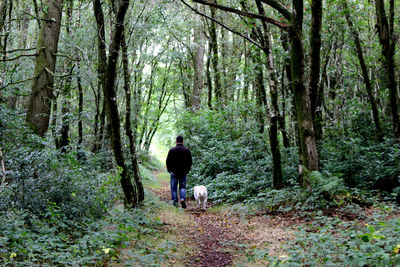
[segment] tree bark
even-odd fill
[[[70,109],[71,93],[72,75],[74,67],[73,63],[69,62],[66,64],[70,75],[66,79],[66,80],[63,92],[62,111],[62,122],[61,131],[60,144],[62,153],[66,153],[70,141],[69,137],[70,125]],[[70,30],[71,25],[73,5],[73,0],[67,0],[67,15],[66,28],[67,34],[72,39],[71,28]]]
[[[310,55],[311,61],[310,65],[309,88],[309,94],[311,105],[311,114],[313,119],[314,125],[315,137],[317,144],[322,138],[322,116],[321,118],[322,113],[318,112],[322,107],[318,100],[320,99],[320,88],[319,84],[320,76],[320,61],[321,38],[322,16],[322,0],[312,0],[311,8],[312,16],[311,20],[310,39]]]
[[[254,84],[256,98],[257,110],[257,119],[259,126],[259,133],[264,133],[265,129],[265,117],[269,112],[266,96],[266,91],[264,83],[263,64],[261,60],[261,53],[258,49],[253,52],[252,57],[254,68],[255,75]]]
[[[307,169],[309,171],[316,171],[319,167],[319,158],[313,125],[310,99],[304,83],[304,64],[303,35],[303,9],[304,11],[303,1],[293,0],[294,13],[292,19],[291,48],[291,68],[292,80],[294,95],[300,139],[300,145],[302,153],[303,164]],[[303,186],[307,186],[304,183]]]
[[[97,68],[98,76],[98,100],[99,104],[102,103],[102,110],[99,116],[95,122],[95,132],[99,134],[93,138],[95,138],[95,143],[93,149],[94,153],[98,151],[101,147],[101,143],[102,143],[105,125],[105,100],[103,96],[103,101],[100,102],[102,93],[105,87],[105,71],[107,63],[106,53],[105,36],[104,14],[103,13],[100,0],[93,0],[93,7],[94,9],[97,28],[98,63],[98,70]],[[98,119],[100,119],[100,127],[97,132]]]
[[[116,98],[115,84],[117,67],[117,63],[120,46],[124,29],[124,19],[129,6],[129,0],[121,0],[116,16],[115,25],[115,29],[114,29],[111,43],[109,47],[109,53],[105,75],[106,85],[104,89],[104,93],[106,106],[106,115],[110,123],[111,145],[114,152],[114,156],[116,163],[121,169],[121,177],[120,181],[125,197],[125,205],[128,207],[135,207],[137,204],[137,193],[131,181],[131,177],[128,169],[126,165],[122,148],[122,144],[120,130],[120,120]],[[96,9],[95,10],[95,16],[97,16]]]
[[[81,157],[80,153],[82,153],[81,148],[82,148],[83,136],[83,124],[82,120],[83,108],[83,91],[81,79],[80,70],[80,62],[77,63],[78,67],[77,81],[78,93],[78,137],[77,144],[78,156]]]
[[[38,55],[36,59],[33,83],[32,86],[32,93],[29,100],[27,115],[27,122],[32,126],[34,133],[40,136],[44,136],[48,128],[51,104],[51,101],[54,97],[52,89],[54,81],[54,75],[59,36],[60,32],[60,25],[61,21],[63,0],[47,0],[47,10],[42,21],[41,31],[38,42]]]
[[[137,158],[136,145],[136,140],[134,137],[131,125],[131,79],[129,71],[129,62],[127,49],[126,38],[125,34],[124,34],[121,41],[122,53],[123,68],[124,84],[124,88],[126,99],[126,109],[125,130],[129,140],[129,145],[133,174],[138,196],[138,202],[144,202],[144,189],[142,181],[140,174],[138,162]]]
[[[390,104],[391,108],[393,129],[394,135],[396,139],[400,139],[400,120],[398,112],[398,99],[397,86],[395,76],[395,66],[394,57],[395,53],[396,39],[394,31],[394,0],[390,0],[389,17],[389,22],[386,15],[384,3],[384,0],[376,0],[375,3],[377,19],[377,24],[379,36],[379,40],[382,47],[382,53],[385,60],[384,64],[386,71],[386,87],[389,91]]]
[[[266,63],[265,65],[268,72],[269,86],[271,101],[270,124],[269,138],[273,162],[273,188],[279,189],[283,187],[283,183],[281,162],[281,158],[279,142],[278,137],[278,123],[280,116],[279,111],[278,100],[278,96],[277,81],[274,69],[274,64],[272,52],[271,47],[271,42],[269,28],[267,24],[262,20],[263,34],[263,50],[265,54],[266,58]],[[261,2],[258,0],[256,0],[257,7],[260,14],[265,16],[265,12]]]
[[[71,95],[71,89],[72,77],[71,77],[73,69],[73,65],[70,70],[70,76],[66,78],[66,80],[63,91],[62,107],[61,114],[62,112],[61,118],[62,120],[60,134],[60,139],[59,143],[60,147],[62,153],[66,153],[69,142],[70,119],[70,108],[69,110]]]
[[[286,91],[288,91],[293,88],[292,82],[291,67],[291,63],[290,58],[285,60],[284,65],[284,71],[286,75],[288,86],[286,87],[290,88]],[[289,128],[289,131],[292,131],[292,136],[296,136],[297,138],[297,123],[295,118],[297,117],[296,114],[295,105],[292,105],[293,114],[290,118],[290,120],[294,126],[295,127]],[[289,42],[288,34],[285,32],[281,31],[281,38],[282,46],[285,51],[289,53],[290,51],[288,42]],[[286,136],[286,139],[284,139],[284,145],[286,148],[290,146],[290,143],[288,138]],[[281,122],[280,120],[280,125],[281,129],[285,129],[285,123],[283,119]],[[282,91],[282,95],[285,95],[285,89],[284,87]],[[284,105],[281,110],[285,111]],[[283,82],[281,86],[284,86]],[[294,128],[296,129],[292,130],[290,130]]]
[[[195,28],[194,33],[195,47],[193,55],[194,78],[193,83],[193,90],[191,99],[192,103],[191,102],[192,111],[196,113],[200,108],[201,93],[203,86],[203,77],[204,55],[204,45],[205,41],[204,26],[200,21],[200,25]]]
[[[218,42],[217,35],[216,26],[214,21],[211,21],[210,26],[210,35],[212,47],[212,66],[214,73],[214,87],[216,102],[216,107],[219,108],[221,104],[222,100],[221,75],[219,71],[219,67]],[[210,8],[211,12],[211,16],[214,20],[216,17],[216,13],[215,8],[211,7]]]
[[[383,141],[383,134],[380,123],[379,117],[379,113],[374,95],[373,94],[373,89],[370,80],[367,67],[364,59],[364,55],[359,35],[351,19],[350,14],[346,0],[342,1],[345,17],[352,36],[354,40],[356,50],[362,72],[364,82],[371,108],[377,135],[379,141]]]
[[[0,32],[1,32],[5,24],[6,19],[7,15],[7,8],[8,0],[5,0],[1,3],[0,8]]]
[[[212,45],[211,41],[209,41],[208,46],[208,53],[206,63],[206,69],[207,85],[208,89],[207,100],[207,105],[209,109],[212,109],[212,95],[213,89],[211,76],[210,67],[211,63]]]

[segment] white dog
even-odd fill
[[[198,208],[202,208],[202,210],[206,210],[207,197],[208,195],[207,188],[204,186],[195,186],[194,189],[194,197],[198,206]]]

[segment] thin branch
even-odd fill
[[[29,13],[30,12],[23,11],[23,13],[32,17],[32,18],[37,20],[39,25],[40,25],[40,21],[53,22],[55,22],[54,19],[50,19],[40,18],[36,16]]]
[[[1,147],[0,148],[0,155],[2,170],[3,178],[1,184],[2,186],[5,183],[6,179],[6,173],[4,161],[3,155]]]
[[[207,15],[200,12],[188,4],[183,0],[179,0],[182,2],[193,11],[197,14],[198,14],[208,19],[213,21],[222,27],[231,32],[235,34],[240,36],[253,44],[259,48],[262,49],[262,46],[252,39],[246,36],[239,32],[232,29],[215,19],[208,16]]]
[[[18,49],[6,51],[0,51],[0,53],[6,54],[10,53],[19,52],[24,52],[34,50],[36,50],[36,48],[29,48],[25,49]]]
[[[53,56],[60,57],[64,57],[70,60],[71,61],[80,61],[80,59],[78,58],[73,58],[66,54],[58,53],[53,53]]]
[[[37,53],[33,54],[20,55],[12,58],[6,58],[0,59],[0,62],[4,62],[13,61],[18,59],[22,57],[32,57],[37,56]]]
[[[291,18],[293,14],[283,5],[279,2],[275,0],[259,0],[262,2],[269,5],[270,6],[276,10],[281,14],[288,20],[290,21]]]
[[[213,2],[208,1],[204,0],[191,0],[194,2],[210,6],[232,13],[252,18],[263,20],[276,26],[284,30],[288,30],[288,25],[284,23],[278,21],[272,18],[257,14],[246,12],[236,9],[220,5]]]
[[[33,80],[35,77],[33,77],[23,80],[18,81],[9,83],[1,87],[0,86],[0,91],[11,85],[19,84],[22,83]]]

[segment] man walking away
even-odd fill
[[[192,163],[192,156],[190,150],[183,145],[183,136],[177,136],[176,141],[176,146],[170,149],[167,156],[166,163],[167,169],[171,176],[171,195],[174,206],[178,207],[178,199],[177,188],[179,183],[180,201],[182,208],[186,209],[186,204],[185,200],[186,196],[186,187],[187,175],[191,169]]]

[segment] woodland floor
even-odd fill
[[[259,250],[268,251],[268,255],[278,255],[283,253],[282,248],[286,240],[294,238],[290,227],[298,223],[278,216],[271,217],[261,216],[248,216],[244,217],[239,214],[234,212],[228,207],[216,207],[208,200],[207,211],[203,211],[197,208],[194,200],[189,199],[185,210],[179,208],[179,212],[173,212],[166,210],[161,212],[160,217],[164,225],[163,231],[169,240],[176,242],[177,246],[176,253],[165,266],[265,266],[266,263],[259,259],[251,261],[249,250],[261,249]],[[160,188],[151,190],[163,201],[170,203],[170,193],[169,178],[168,174],[163,171],[156,171],[152,174],[156,176],[162,185]]]

